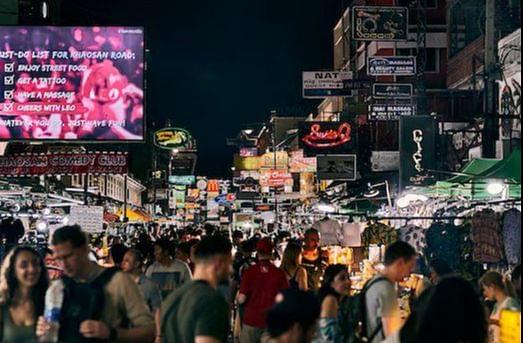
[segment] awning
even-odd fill
[[[141,210],[137,209],[133,209],[127,208],[126,215],[129,221],[138,222],[146,222],[151,221],[151,217],[145,212]],[[123,209],[118,210],[118,216],[122,217],[123,213]]]
[[[471,161],[461,171],[461,175],[455,176],[447,180],[438,182],[435,186],[427,188],[425,193],[435,196],[451,197],[458,196],[474,199],[487,199],[493,196],[486,191],[488,183],[492,180],[498,180],[507,184],[509,189],[508,194],[510,198],[521,198],[521,149],[516,149],[505,159],[501,160],[477,158]]]

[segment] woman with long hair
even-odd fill
[[[284,251],[280,268],[284,271],[291,286],[291,288],[296,289],[307,291],[308,289],[307,283],[308,283],[306,270],[301,266],[302,256],[302,250],[301,246],[295,243],[289,243]]]
[[[499,321],[502,310],[509,309],[520,310],[520,303],[515,298],[514,292],[508,280],[504,280],[503,275],[495,271],[487,271],[480,279],[479,283],[482,289],[484,297],[488,300],[496,302],[490,315],[489,336],[489,341],[493,343],[498,343],[500,339]]]
[[[321,287],[318,293],[318,297],[321,305],[319,324],[317,335],[314,340],[315,343],[319,343],[338,342],[340,330],[338,326],[338,312],[340,304],[344,297],[349,294],[351,286],[350,278],[347,270],[347,266],[340,264],[335,264],[327,267],[324,274]]]
[[[48,278],[48,274],[45,268],[44,261],[37,251],[32,248],[24,246],[17,246],[9,252],[2,264],[0,271],[0,341],[4,343],[24,343],[37,342],[36,331],[36,323],[39,316],[43,315],[45,303],[45,293],[49,283]]]

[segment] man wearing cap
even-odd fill
[[[274,303],[279,292],[290,287],[288,280],[284,272],[273,265],[271,261],[273,257],[273,244],[269,238],[262,238],[257,244],[256,248],[257,252],[257,263],[244,271],[237,300],[239,304],[244,306],[243,325],[240,340],[241,343],[259,343],[266,327],[266,314],[268,310]]]

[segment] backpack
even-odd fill
[[[371,342],[382,329],[382,325],[381,321],[375,331],[369,334],[366,329],[367,325],[366,296],[366,292],[376,283],[387,280],[385,277],[379,277],[366,283],[360,293],[350,297],[347,297],[340,305],[338,316],[338,321],[342,338],[341,342],[346,343],[356,343]]]
[[[75,281],[71,278],[65,276],[62,278],[64,285],[64,297],[60,319],[60,329],[59,336],[61,342],[81,343],[88,342],[104,342],[104,340],[84,338],[79,331],[80,324],[86,320],[99,320],[101,319],[105,303],[104,289],[107,284],[119,270],[113,267],[104,270],[96,279],[89,283],[80,283]]]

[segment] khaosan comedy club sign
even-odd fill
[[[71,153],[23,154],[13,155],[0,157],[0,176],[17,177],[49,175],[80,174],[124,174],[128,172],[129,156],[125,153],[97,152],[91,152],[87,153]]]

